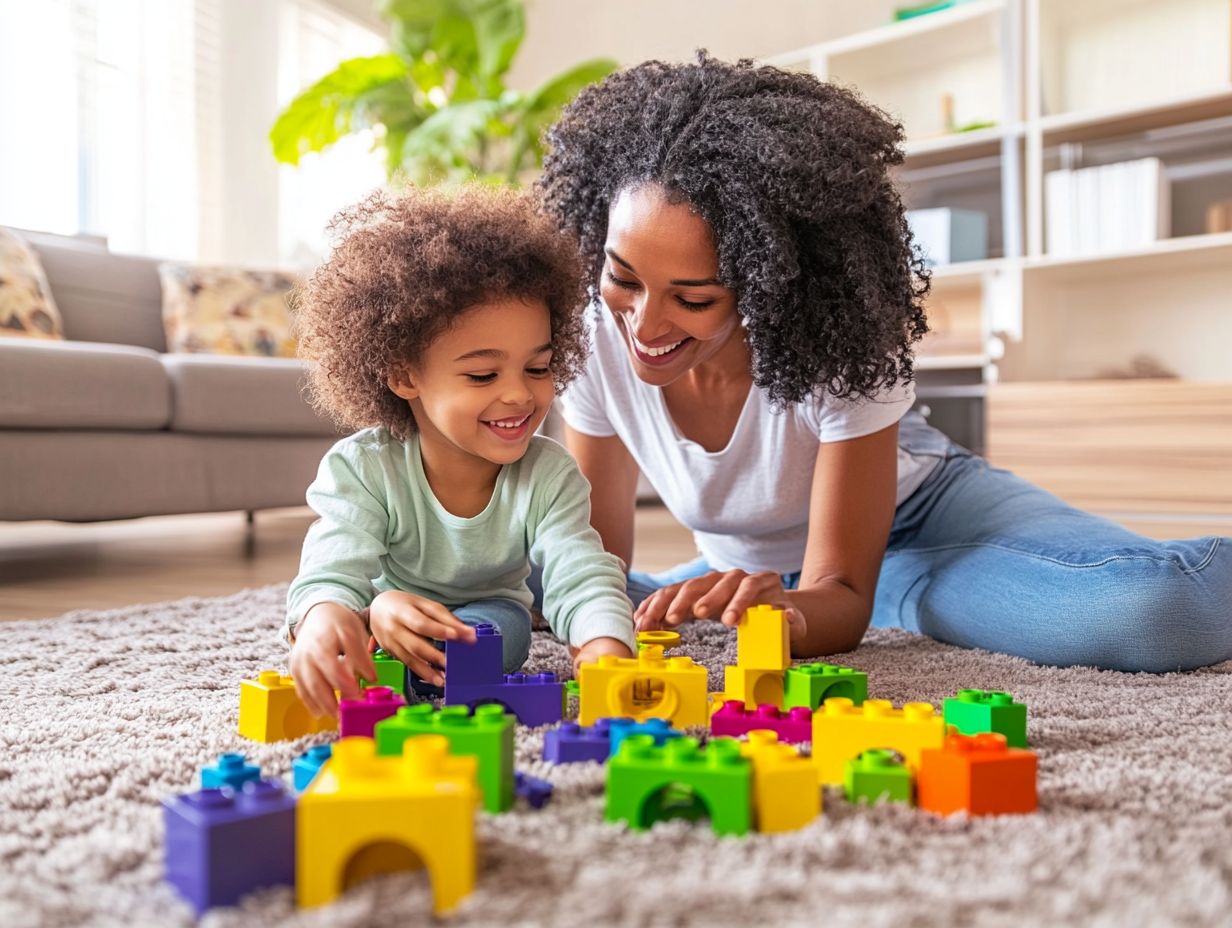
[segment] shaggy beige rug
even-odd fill
[[[705,826],[672,821],[640,834],[602,822],[603,770],[595,764],[552,767],[539,760],[542,732],[518,733],[518,767],[555,783],[556,793],[548,807],[479,818],[482,856],[477,889],[450,921],[459,925],[857,925],[862,926],[1081,924],[1115,926],[1228,924],[1232,905],[1232,662],[1195,673],[1154,676],[1036,667],[1014,658],[954,648],[900,632],[876,631],[842,662],[869,671],[871,696],[894,700],[940,700],[962,687],[1007,689],[1029,705],[1032,746],[1040,753],[1040,813],[1023,817],[941,819],[903,806],[854,807],[827,790],[824,816],[799,833],[716,839]],[[190,924],[190,912],[162,880],[161,797],[194,787],[199,767],[225,751],[245,751],[270,774],[283,774],[308,742],[250,745],[236,735],[238,682],[265,667],[282,666],[286,654],[275,638],[286,587],[274,586],[216,599],[200,599],[0,625],[4,713],[0,781],[0,926]],[[390,876],[357,887],[332,907],[297,913],[290,888],[266,890],[205,917],[207,925],[413,925],[430,921],[430,890],[423,872]],[[687,651],[711,669],[712,688],[719,688],[722,665],[734,660],[734,636],[707,622],[686,630]],[[562,646],[538,632],[530,667],[566,671]]]

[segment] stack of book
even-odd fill
[[[1074,170],[1055,170],[1046,175],[1047,250],[1050,255],[1067,256],[1110,252],[1143,247],[1170,235],[1170,195],[1165,166],[1157,157]]]

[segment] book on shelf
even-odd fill
[[[1045,179],[1045,205],[1047,216],[1047,253],[1054,256],[1072,256],[1105,253],[1143,247],[1170,236],[1170,189],[1165,166],[1157,157],[1079,169],[1065,169],[1049,172]]]

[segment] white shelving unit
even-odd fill
[[[1204,229],[1205,206],[1232,197],[1232,0],[971,0],[947,9],[766,59],[851,87],[902,122],[908,138],[898,181],[908,208],[944,206],[982,210],[989,216],[989,258],[934,269],[929,308],[931,332],[917,354],[921,393],[931,381],[933,395],[987,397],[986,450],[991,458],[1083,505],[1106,512],[1141,530],[1143,522],[1167,523],[1173,535],[1196,523],[1232,534],[1232,362],[1232,232]],[[1170,183],[1172,237],[1141,248],[1063,257],[1046,253],[1045,175],[1051,170],[1107,164],[1144,157],[1160,158]],[[1168,468],[1162,463],[1147,478],[1115,470],[1136,460],[1172,461],[1186,484],[1185,497],[1157,486]],[[1077,481],[1058,478],[1058,460],[1067,456],[1090,472]],[[1140,413],[1134,430],[1110,428],[1129,404]],[[1143,370],[1173,376],[1155,382],[1143,404]],[[964,133],[947,130],[972,124],[993,123]],[[1092,488],[1116,487],[1110,498]]]

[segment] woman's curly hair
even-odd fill
[[[551,219],[537,210],[531,197],[507,189],[473,186],[450,191],[413,189],[397,195],[376,192],[335,216],[329,227],[335,250],[293,297],[300,356],[311,361],[307,392],[312,405],[348,429],[384,425],[396,439],[405,440],[416,428],[410,405],[387,387],[389,374],[404,365],[416,366],[428,345],[470,307],[505,297],[544,301],[549,308],[553,351],[550,367],[558,392],[583,368],[588,347],[582,314],[585,298],[576,242],[562,233]]]
[[[720,281],[735,291],[752,356],[752,377],[777,407],[797,402],[823,389],[838,397],[873,396],[882,388],[913,377],[912,346],[927,330],[922,303],[929,290],[929,275],[913,244],[901,201],[887,170],[902,161],[903,128],[850,91],[803,74],[742,61],[732,65],[700,52],[694,64],[651,61],[617,73],[582,91],[546,135],[550,150],[537,186],[544,208],[578,238],[592,302],[596,306],[610,204],[620,192],[648,183],[662,186],[671,201],[685,203],[708,222],[717,245]]]

